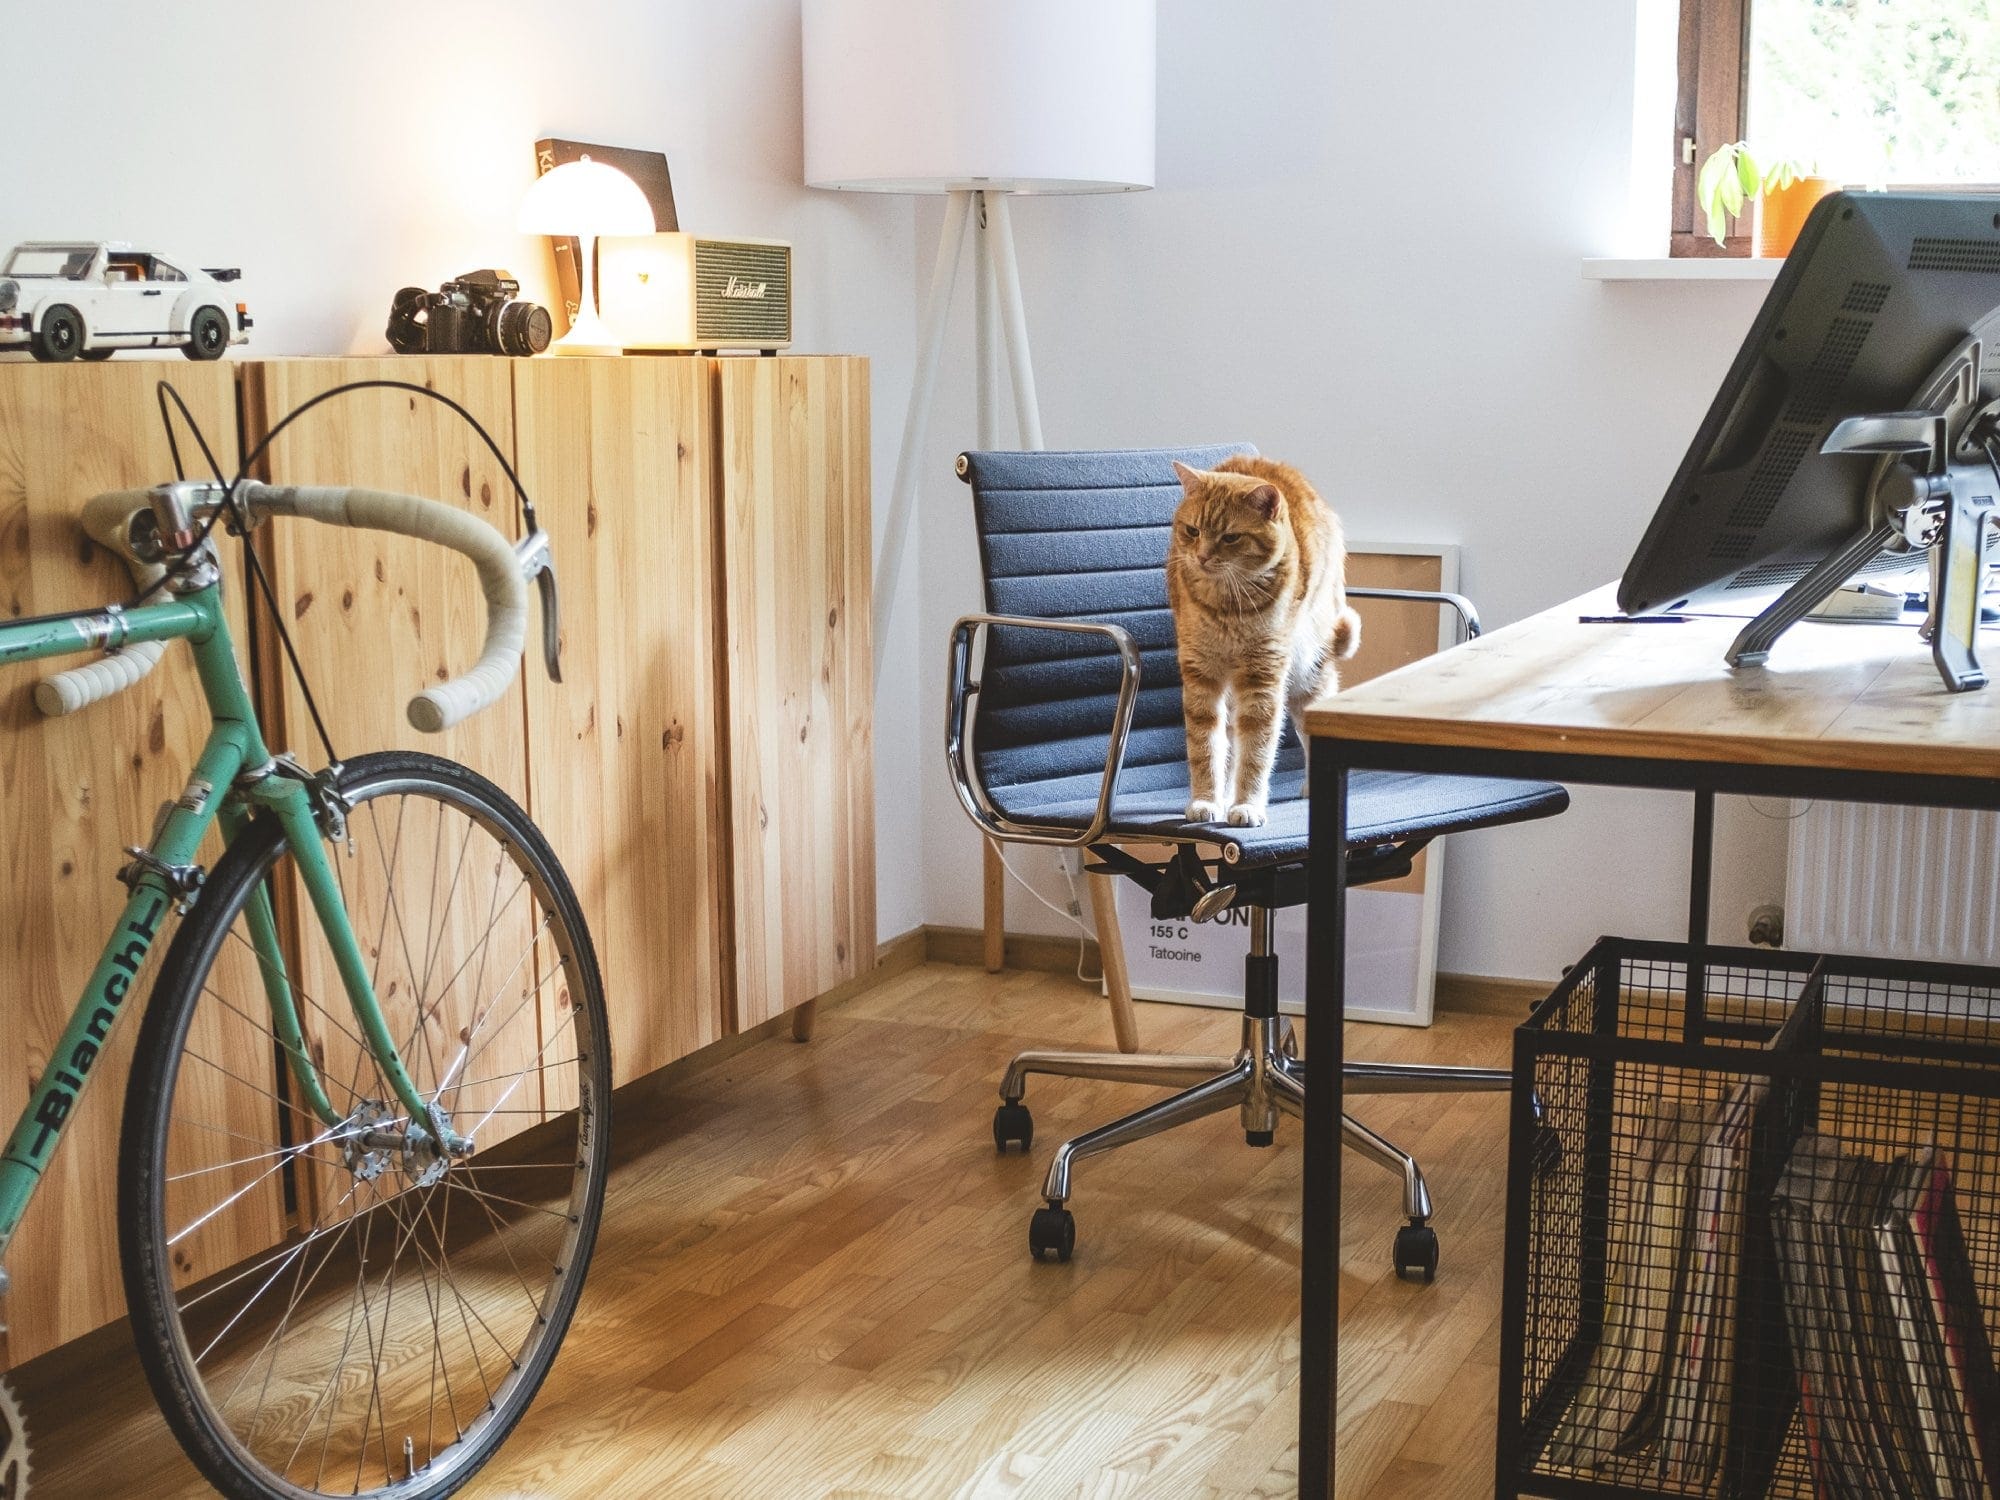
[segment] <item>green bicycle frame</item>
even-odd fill
[[[132,894],[0,1157],[0,1257],[8,1245],[114,1030],[170,907],[196,895],[177,875],[192,870],[199,845],[219,818],[226,842],[239,836],[259,808],[279,820],[363,1035],[408,1118],[430,1128],[429,1106],[415,1088],[381,1012],[327,852],[313,796],[306,782],[272,760],[241,674],[216,581],[161,603],[0,624],[0,666],[112,646],[183,639],[190,643],[213,726],[186,789],[166,810],[149,849],[123,873]],[[332,1132],[346,1119],[329,1100],[305,1042],[267,888],[260,887],[245,910],[278,1037],[304,1105]]]

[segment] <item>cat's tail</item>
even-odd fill
[[[1331,637],[1334,655],[1341,660],[1351,658],[1358,652],[1361,641],[1361,618],[1352,607],[1344,606],[1337,619]]]

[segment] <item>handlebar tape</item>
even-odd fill
[[[166,651],[166,642],[143,642],[128,646],[99,660],[50,675],[35,685],[35,704],[46,717],[68,715],[136,684],[156,666]],[[143,591],[156,583],[166,572],[160,565],[142,562],[133,552],[129,537],[134,516],[149,509],[148,491],[140,489],[99,494],[86,504],[81,519],[85,530],[92,540],[121,556]]]
[[[239,491],[252,514],[299,516],[331,525],[392,532],[452,549],[474,562],[487,605],[488,619],[485,642],[476,664],[459,677],[416,694],[407,707],[408,721],[420,731],[437,734],[502,698],[518,671],[527,628],[527,591],[513,547],[490,523],[467,511],[419,497],[358,488],[271,486],[247,482]]]

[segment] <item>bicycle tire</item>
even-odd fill
[[[518,805],[493,783],[457,763],[418,753],[388,752],[357,757],[340,772],[339,789],[355,803],[349,825],[393,793],[401,793],[399,820],[413,795],[435,800],[440,831],[449,807],[465,815],[468,846],[475,828],[484,828],[505,857],[511,850],[522,879],[544,911],[543,923],[529,934],[531,952],[550,934],[566,1002],[565,1026],[574,1021],[577,1069],[573,1109],[550,1108],[545,1070],[534,1074],[544,1095],[538,1109],[559,1127],[573,1117],[576,1143],[558,1143],[576,1159],[554,1275],[522,1352],[495,1392],[488,1386],[488,1406],[440,1450],[432,1442],[421,1470],[412,1463],[401,1479],[395,1476],[386,1408],[382,1416],[383,1483],[362,1484],[359,1462],[354,1488],[323,1489],[324,1474],[308,1486],[253,1453],[257,1418],[248,1437],[232,1428],[205,1383],[177,1297],[193,1288],[179,1286],[166,1213],[176,1174],[168,1171],[177,1083],[190,1056],[189,1031],[225,945],[253,897],[282,866],[288,843],[274,818],[256,817],[222,856],[170,945],[153,989],[138,1041],[121,1132],[119,1173],[121,1258],[131,1322],[142,1365],[168,1423],[186,1453],[209,1482],[233,1500],[314,1500],[327,1493],[354,1493],[389,1500],[439,1500],[461,1488],[493,1457],[533,1402],[566,1336],[580,1297],[602,1215],[608,1167],[611,1075],[608,1019],[600,976],[587,927],[573,889],[545,838]],[[408,1224],[428,1223],[435,1229],[440,1281],[434,1308],[444,1305],[450,1198],[438,1219],[431,1216],[430,1205],[460,1169],[454,1163],[427,1188],[413,1181],[377,1198],[371,1177],[369,1206],[352,1210],[338,1232],[318,1224],[286,1256],[299,1255],[295,1284],[303,1274],[306,1248],[323,1235],[335,1235],[319,1262],[322,1270],[354,1224],[374,1220],[385,1204],[410,1203]],[[284,1176],[327,1170],[310,1138],[302,1145],[285,1145]],[[327,1381],[336,1412],[344,1404],[348,1353],[344,1348],[340,1364]],[[369,1241],[357,1231],[360,1305],[367,1308]],[[299,1293],[273,1336],[272,1364],[275,1369]],[[391,1294],[404,1243],[415,1243],[419,1231],[411,1227],[407,1240],[398,1242],[387,1274]],[[365,1400],[359,1450],[364,1461],[370,1456],[371,1438]],[[276,1056],[271,1076],[280,1096],[292,1086]],[[381,1344],[388,1353],[390,1305],[385,1297]],[[433,1310],[433,1332],[441,1351],[449,1330],[440,1326]],[[458,1182],[486,1169],[475,1155]],[[496,1238],[505,1240],[506,1229],[489,1207]],[[375,1403],[380,1407],[382,1368],[377,1355]],[[475,1034],[495,1007],[489,1007],[469,1024]],[[464,1333],[477,1361],[477,1341],[469,1321]],[[502,1103],[526,1081],[526,1070],[500,1099]],[[416,1001],[417,1029],[424,1027],[425,1002]],[[429,1287],[419,1245],[416,1273]],[[553,1034],[531,1062],[537,1066],[555,1039]],[[394,877],[390,877],[386,904],[393,908]],[[436,1405],[436,1364],[432,1365],[432,1405]],[[401,857],[402,823],[397,823],[397,855]],[[470,1083],[470,1061],[458,1082]],[[456,1087],[450,1094],[455,1104],[463,1095]],[[471,1315],[486,1327],[477,1305]],[[369,1345],[375,1344],[375,1332],[369,1320]],[[459,1294],[462,1320],[467,1299]],[[532,1189],[517,1189],[531,1199]]]

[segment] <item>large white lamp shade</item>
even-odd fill
[[[1155,0],[804,0],[802,12],[805,177],[810,186],[887,192],[1106,192],[1151,188],[1155,169]]]

